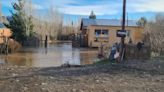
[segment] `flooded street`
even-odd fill
[[[97,54],[97,50],[84,48],[73,48],[71,43],[58,43],[54,44],[49,44],[48,48],[45,48],[42,46],[38,48],[32,48],[34,47],[26,48],[22,48],[19,52],[11,54],[10,54],[7,56],[1,55],[0,58],[0,64],[4,64],[15,65],[21,66],[34,67],[47,67],[62,66],[60,65],[67,63],[65,64],[78,65],[84,65],[91,64],[97,61],[98,61]]]

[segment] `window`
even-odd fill
[[[96,29],[95,32],[95,37],[94,41],[97,42],[108,42],[109,31],[105,29],[100,30],[102,29]]]
[[[95,33],[96,37],[100,37],[98,36],[101,35],[101,30],[95,30]]]
[[[108,30],[102,30],[102,35],[108,35]]]
[[[96,29],[95,32],[96,37],[98,35],[102,35],[100,34],[104,35],[108,35],[108,30],[100,30]]]

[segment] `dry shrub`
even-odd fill
[[[22,46],[20,45],[22,44],[20,44],[16,41],[13,39],[9,39],[8,43],[8,47],[11,53],[15,52],[20,50]]]
[[[147,24],[145,27],[145,41],[151,45],[151,50],[154,52],[161,53],[163,48],[164,48],[164,16],[163,14],[160,14],[156,15],[156,16],[155,20],[148,23]]]

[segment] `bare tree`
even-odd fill
[[[2,7],[1,0],[0,1],[0,22],[3,22],[2,17]]]
[[[2,15],[2,7],[1,0],[0,1],[0,18]]]
[[[155,21],[150,22],[146,25],[145,30],[146,37],[145,35],[145,37],[146,41],[150,43],[151,47],[152,50],[156,52],[160,53],[164,47],[164,15],[160,14],[156,15]]]
[[[48,35],[51,40],[56,40],[59,32],[60,31],[62,30],[63,22],[63,18],[59,11],[51,5],[50,6],[46,13],[47,14],[38,14],[38,11],[34,9],[33,10],[33,5],[31,1],[32,0],[29,0],[27,6],[30,8],[27,8],[28,12],[27,10],[28,14],[30,14],[32,16],[34,27],[34,32],[38,34],[42,39],[43,41],[46,35]]]
[[[62,32],[62,27],[63,21],[62,23],[63,19],[62,21],[62,16],[57,9],[56,9],[51,6],[48,12],[48,16],[49,28],[50,28],[49,31],[50,34],[49,34],[51,38],[55,39],[56,41],[58,34],[58,32],[59,34],[61,30]]]
[[[33,31],[31,31],[41,37],[42,40],[44,40],[45,36],[48,35],[52,40],[56,40],[58,35],[59,35],[59,32],[62,31],[63,22],[63,18],[61,13],[56,9],[58,8],[54,8],[54,6],[50,4],[50,6],[48,10],[47,9],[47,13],[39,14],[38,10],[35,9],[35,5],[32,2],[32,0],[24,0],[25,6],[24,10],[26,14],[25,14],[26,16],[24,17],[30,17],[30,20],[32,20],[33,26]],[[29,31],[31,30],[27,29],[25,30],[30,30],[26,32],[29,34],[32,33]],[[27,24],[26,26],[28,26]]]

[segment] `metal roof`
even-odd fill
[[[0,23],[0,28],[6,28],[3,23]]]
[[[84,19],[86,18],[82,19],[82,23],[83,27],[92,26],[90,25],[104,26],[121,26],[122,25],[121,20],[115,19],[86,19],[88,18]],[[137,27],[138,25],[137,26],[137,21],[132,20],[128,20],[127,22],[126,20],[126,26],[132,26]]]

